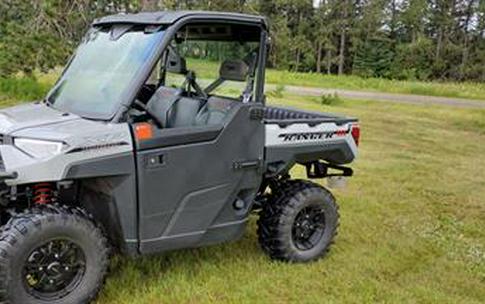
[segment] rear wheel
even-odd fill
[[[332,194],[324,188],[312,182],[299,180],[291,180],[281,184],[282,187],[272,201],[263,206],[258,223],[259,240],[263,250],[267,252],[271,258],[291,262],[306,262],[315,260],[325,255],[333,242],[339,223],[338,207]]]
[[[82,210],[71,208],[55,206],[45,206],[28,210],[11,218],[0,233],[0,303],[30,303],[34,304],[55,303],[87,303],[95,297],[103,281],[108,265],[108,254],[107,241],[102,232],[86,215]]]

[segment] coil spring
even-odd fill
[[[54,186],[50,183],[40,183],[33,186],[33,200],[34,204],[41,204],[39,205],[49,204],[53,203],[55,199]]]

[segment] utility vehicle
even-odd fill
[[[195,247],[235,240],[241,237],[251,212],[259,214],[258,229],[260,246],[273,259],[292,262],[312,261],[325,255],[336,234],[339,220],[338,207],[332,194],[320,185],[304,180],[290,179],[290,169],[297,164],[306,167],[308,178],[323,178],[334,175],[351,176],[352,170],[344,166],[356,158],[360,130],[357,119],[269,106],[265,106],[264,85],[266,60],[269,45],[267,20],[262,17],[242,14],[186,11],[112,15],[95,20],[62,74],[44,100],[0,110],[1,155],[0,172],[0,303],[84,303],[92,300],[102,285],[111,252],[136,256],[183,248]]]

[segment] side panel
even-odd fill
[[[140,151],[137,155],[139,178],[140,218],[140,249],[142,253],[194,246],[234,239],[242,234],[252,201],[261,183],[261,166],[238,168],[236,163],[253,161],[257,164],[261,164],[264,144],[264,127],[261,121],[250,119],[250,105],[238,104],[229,121],[215,140],[190,144]],[[237,199],[242,206],[238,209],[234,208],[234,203]]]
[[[82,196],[79,199],[81,204],[95,217],[96,221],[103,225],[112,242],[123,251],[130,254],[136,254],[138,250],[137,203],[136,178],[136,173],[135,162],[133,152],[120,154],[74,164],[67,169],[65,179],[77,181],[79,183]]]
[[[18,178],[5,181],[11,186],[44,182],[74,181],[82,187],[84,197],[79,197],[79,203],[84,205],[105,226],[113,240],[129,252],[136,252],[138,243],[136,174],[132,135],[128,124],[110,124],[79,119],[54,124],[50,124],[16,131],[15,136],[44,140],[63,141],[68,147],[66,151],[49,158],[39,159],[27,154],[11,144],[0,145],[0,153],[6,172],[18,172]]]
[[[273,166],[283,171],[288,169],[296,163],[303,163],[318,160],[324,160],[334,164],[344,164],[352,162],[357,156],[357,147],[351,135],[351,123],[340,125],[330,122],[325,122],[312,125],[305,123],[294,123],[283,127],[276,123],[266,124],[265,129],[266,138],[265,143],[265,162],[267,166]]]

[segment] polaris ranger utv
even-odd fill
[[[229,13],[179,11],[114,15],[95,20],[56,84],[43,101],[0,110],[0,181],[0,303],[85,303],[93,299],[102,285],[111,251],[132,256],[144,255],[235,240],[243,234],[249,215],[254,212],[259,214],[258,229],[260,246],[273,259],[292,262],[308,262],[324,256],[336,235],[339,217],[337,204],[331,193],[319,185],[305,180],[290,179],[290,169],[297,164],[306,166],[308,178],[323,178],[334,175],[351,176],[353,170],[343,166],[356,158],[360,130],[356,119],[275,107],[265,106],[264,84],[268,42],[268,24],[263,17]]]

